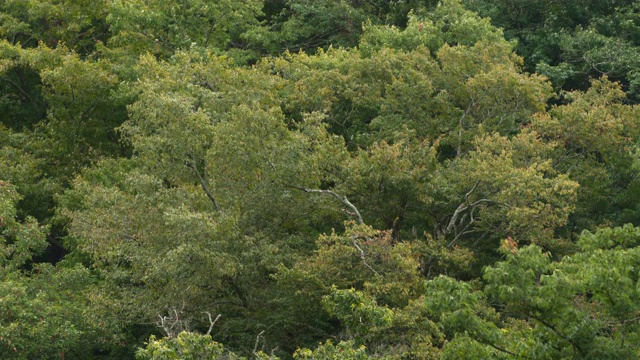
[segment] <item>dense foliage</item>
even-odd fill
[[[632,359],[640,357],[640,106],[640,6],[627,1],[471,0],[414,1],[178,0],[4,0],[0,8],[0,357],[8,359],[445,359],[529,358],[560,359]]]

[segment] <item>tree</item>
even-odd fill
[[[308,252],[318,231],[316,221],[329,214],[340,215],[339,209],[326,198],[307,196],[299,187],[318,188],[327,169],[344,156],[343,144],[338,137],[329,135],[317,115],[309,114],[301,123],[288,125],[273,97],[280,80],[268,74],[259,74],[255,70],[234,68],[223,58],[211,55],[207,57],[195,52],[178,53],[169,64],[147,57],[141,63],[146,75],[136,84],[139,94],[136,102],[129,107],[130,117],[120,129],[135,155],[130,159],[104,160],[75,180],[72,191],[61,197],[61,216],[69,218],[69,244],[73,251],[86,257],[114,290],[114,298],[136,322],[148,322],[179,312],[182,319],[193,323],[194,331],[203,326],[200,320],[202,311],[222,314],[223,319],[215,330],[225,344],[247,348],[274,314],[259,306],[270,298],[270,277],[280,263],[291,264],[298,254]],[[230,336],[246,328],[242,337]],[[299,222],[300,214],[311,214]]]
[[[107,10],[106,2],[98,2],[82,0],[63,1],[57,0],[37,0],[19,1],[9,0],[0,5],[0,37],[14,45],[18,45],[26,48],[34,48],[43,43],[50,47],[55,47],[60,44],[72,49],[85,56],[89,56],[95,49],[97,42],[103,42],[109,38],[109,28],[105,21]]]
[[[99,2],[43,0],[9,1],[0,7],[0,113],[0,177],[0,348],[14,358],[133,358],[317,358],[442,359],[473,358],[632,358],[638,353],[637,228],[614,226],[638,219],[637,106],[632,106],[637,42],[635,4],[611,9],[597,1],[569,2],[564,8],[547,1],[503,2],[329,1],[121,1]],[[465,5],[506,17],[492,20],[471,11]],[[600,71],[610,76],[589,82]],[[555,93],[562,86],[580,90]],[[557,38],[544,37],[561,28]],[[498,22],[519,27],[497,28]]]
[[[143,55],[148,52],[166,58],[170,57],[177,51],[195,47],[224,50],[233,41],[237,41],[239,35],[249,27],[257,25],[257,18],[261,13],[262,2],[254,0],[246,1],[219,1],[215,3],[199,0],[188,1],[162,1],[156,2],[134,1],[115,1],[111,3],[105,20],[110,26],[112,36],[109,40],[109,46],[119,52],[126,48],[126,57]]]
[[[241,359],[232,353],[225,352],[222,345],[213,341],[209,335],[202,335],[195,333],[182,332],[176,338],[167,338],[158,340],[152,336],[144,348],[139,349],[136,353],[136,359],[143,360],[165,360],[173,359],[196,360],[205,360],[228,359],[228,360]]]
[[[625,104],[625,95],[619,84],[613,83],[606,78],[592,81],[592,86],[588,91],[567,93],[566,97],[570,102],[565,105],[554,106],[548,113],[539,113],[531,124],[531,129],[538,132],[545,142],[556,144],[553,154],[553,167],[558,171],[566,174],[581,185],[578,191],[578,202],[567,229],[569,236],[577,237],[583,229],[593,229],[595,225],[606,224],[621,225],[629,221],[635,221],[637,208],[637,168],[632,166],[634,159],[632,153],[640,133],[636,122],[638,107]]]
[[[530,71],[537,71],[549,77],[558,89],[571,90],[585,90],[589,87],[590,79],[607,75],[613,80],[621,82],[633,101],[637,100],[637,85],[638,79],[636,62],[640,38],[638,34],[638,4],[621,1],[568,1],[561,4],[546,0],[534,1],[485,1],[471,0],[465,2],[470,8],[491,19],[494,25],[504,28],[506,38],[518,40],[517,52],[526,59],[526,68]]]
[[[629,287],[637,281],[635,273],[626,270],[639,259],[633,247],[637,239],[637,229],[629,225],[622,228],[603,229],[595,233],[585,232],[579,240],[579,253],[556,262],[551,260],[551,255],[536,245],[531,245],[515,250],[504,249],[505,259],[485,269],[484,286],[478,289],[447,277],[441,277],[428,282],[424,305],[431,317],[443,326],[447,339],[443,349],[443,358],[454,358],[458,356],[473,356],[503,358],[515,357],[576,358],[635,358],[638,348],[627,341],[637,335],[637,323],[635,303],[636,290]]]
[[[3,273],[15,271],[26,265],[28,265],[34,255],[43,250],[46,246],[45,235],[46,237],[47,227],[40,227],[36,220],[29,216],[24,223],[17,221],[15,205],[18,201],[20,197],[15,188],[8,181],[0,180],[0,228],[2,230],[0,233],[1,264]]]
[[[440,137],[460,156],[474,137],[479,126],[506,134],[512,133],[535,112],[543,110],[551,89],[541,77],[520,73],[521,60],[513,52],[513,45],[504,40],[500,31],[478,16],[464,9],[460,3],[450,0],[428,15],[411,17],[407,28],[402,31],[392,27],[368,26],[357,49],[331,49],[313,56],[305,54],[289,55],[283,60],[265,62],[263,68],[280,75],[287,80],[285,109],[295,117],[315,111],[326,112],[331,132],[342,135],[350,148],[366,147],[376,140],[388,140],[409,131],[420,139],[434,140]]]
[[[78,356],[88,356],[94,348],[116,347],[111,340],[118,337],[117,329],[119,325],[112,320],[98,315],[105,309],[93,313],[95,304],[88,305],[89,301],[98,302],[99,297],[93,291],[94,278],[87,269],[80,265],[67,264],[54,267],[50,264],[35,263],[35,257],[41,254],[47,246],[46,234],[48,230],[46,226],[40,226],[34,218],[28,217],[22,222],[17,219],[16,204],[20,197],[13,186],[5,181],[0,181],[0,273],[2,277],[0,284],[0,295],[3,300],[0,304],[0,348],[5,358],[12,359],[37,358],[48,359],[59,358],[60,354],[70,352]]]

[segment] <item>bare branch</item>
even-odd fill
[[[363,219],[358,209],[348,200],[346,196],[340,195],[331,190],[314,189],[310,189],[301,187],[291,186],[287,186],[298,190],[310,193],[317,193],[330,195],[334,197],[352,210],[350,211],[345,210],[348,214],[356,218],[357,225],[363,225],[364,223]],[[354,236],[352,239],[352,243],[354,247],[358,252],[356,256],[362,260],[364,266],[371,270],[376,275],[380,276],[380,273],[368,264],[365,257],[365,253],[359,245],[356,238]]]
[[[448,234],[454,227],[457,221],[457,219],[460,213],[466,210],[468,208],[465,203],[461,204],[460,204],[451,217],[447,226],[443,234],[444,235]]]
[[[176,307],[169,308],[169,313],[173,312],[173,315],[169,315],[165,316],[158,315],[159,321],[156,325],[163,330],[168,338],[175,338],[180,332],[185,331],[190,331],[189,326],[188,319],[182,319],[180,315],[184,313],[185,304],[184,301],[179,311],[178,311]]]
[[[472,216],[471,219],[463,229],[458,233],[456,235],[452,241],[447,245],[447,248],[451,248],[456,241],[462,236],[469,233],[474,232],[472,231],[467,231],[467,230],[474,222],[474,220]]]
[[[355,217],[358,225],[363,225],[364,223],[363,219],[358,209],[348,200],[346,196],[340,195],[331,190],[311,189],[301,187],[291,186],[287,186],[301,191],[312,193],[317,193],[330,195],[336,198],[346,206],[350,208],[351,210],[350,214]]]
[[[475,191],[480,182],[479,179],[474,185],[465,195],[465,199],[466,203],[461,203],[458,207],[454,212],[445,230],[445,234],[450,233],[453,228],[456,224],[457,219],[460,213],[472,207],[469,200],[469,196]]]
[[[174,308],[175,317],[167,316],[162,316],[158,315],[159,321],[158,327],[159,327],[165,332],[166,336],[170,338],[174,338],[176,334],[174,329],[180,321],[179,316]]]
[[[263,330],[257,335],[255,344],[253,350],[253,354],[256,354],[259,342],[261,337],[263,337],[263,335],[265,331]]]
[[[478,180],[470,190],[465,194],[465,198],[467,202],[468,205],[469,203],[469,197],[476,189],[480,182],[480,180]]]
[[[463,235],[470,232],[466,230],[476,221],[474,215],[475,209],[484,204],[489,205],[499,205],[504,207],[511,208],[511,205],[498,201],[486,198],[484,198],[471,202],[470,197],[477,188],[480,183],[479,179],[470,190],[465,195],[465,202],[461,203],[451,215],[446,226],[439,234],[443,236],[455,231],[455,238],[449,243],[448,247],[450,247]],[[469,219],[467,224],[459,232],[458,230],[468,218]],[[460,219],[461,214],[467,211],[470,213],[467,213]]]
[[[361,247],[358,244],[356,238],[352,239],[354,247],[358,250],[359,254],[357,255],[362,261],[364,265],[368,268],[375,274],[379,276],[381,275],[367,263],[365,258],[365,254]]]
[[[206,335],[210,335],[213,328],[215,324],[219,319],[221,316],[221,314],[218,314],[216,318],[213,321],[211,314],[208,312],[203,312],[208,315],[208,319],[210,323],[210,325],[207,332],[206,331]]]

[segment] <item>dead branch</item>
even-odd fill
[[[353,245],[358,251],[358,255],[355,256],[359,257],[362,260],[363,264],[375,274],[380,277],[380,274],[367,263],[365,258],[365,254],[361,247],[358,245],[357,241],[354,237],[352,240],[353,241]]]
[[[176,309],[174,307],[173,311],[175,316],[162,316],[158,315],[159,319],[159,323],[158,325],[165,333],[167,337],[172,338],[176,337],[176,327],[182,327],[178,326],[181,322],[179,315]]]
[[[181,316],[184,312],[186,304],[183,302],[179,311],[176,307],[171,307],[169,310],[169,314],[173,313],[173,315],[169,315],[165,316],[158,315],[159,320],[157,326],[161,328],[165,333],[168,338],[174,338],[183,331],[189,331],[189,323],[188,319],[182,319]]]
[[[252,353],[255,354],[257,353],[257,349],[259,344],[260,338],[264,336],[263,335],[265,331],[263,330],[257,335],[255,344]]]
[[[213,321],[211,314],[208,312],[203,312],[208,315],[208,319],[210,323],[210,325],[207,332],[206,331],[206,335],[210,335],[213,328],[215,324],[219,319],[221,316],[221,314],[218,314],[216,318]]]
[[[465,203],[460,204],[454,212],[450,219],[450,220],[445,230],[445,234],[450,232],[456,224],[457,219],[460,213],[466,210],[471,206],[469,201],[469,197],[476,189],[480,182],[479,179],[475,184],[465,195]]]
[[[331,190],[314,189],[310,189],[301,187],[291,186],[287,186],[301,191],[312,193],[317,193],[330,195],[336,198],[352,211],[345,210],[348,214],[356,218],[356,223],[359,225],[363,225],[364,223],[363,219],[358,209],[348,200],[346,196],[340,195],[335,192]],[[378,272],[367,263],[364,252],[358,244],[357,240],[354,236],[352,239],[352,243],[354,247],[359,253],[355,255],[362,260],[364,266],[371,270],[375,274],[379,276],[381,274]]]
[[[509,204],[486,198],[484,198],[471,202],[470,197],[477,188],[480,183],[479,179],[470,190],[465,195],[465,201],[459,205],[450,217],[445,229],[439,233],[444,236],[454,231],[455,235],[454,239],[449,243],[448,247],[452,246],[462,235],[474,231],[472,230],[467,231],[472,224],[476,222],[474,215],[475,210],[480,206],[484,204],[489,205],[497,205],[512,208]],[[469,219],[467,224],[463,227],[461,231],[457,229],[468,219]]]
[[[331,190],[314,189],[310,189],[301,187],[291,186],[287,186],[295,189],[309,193],[317,193],[330,195],[336,198],[352,211],[348,213],[355,217],[358,225],[363,225],[364,223],[363,219],[358,209],[348,200],[346,196],[340,195]]]

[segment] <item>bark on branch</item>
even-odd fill
[[[216,211],[220,211],[220,209],[207,184],[207,183],[195,165],[191,164],[187,164],[187,167],[191,168],[195,173],[203,190],[212,203]]]
[[[584,356],[585,352],[580,345],[581,344],[576,343],[573,339],[564,334],[553,325],[539,317],[531,314],[529,314],[529,317],[537,321],[552,331],[557,335],[564,340],[568,342],[577,350],[580,355]]]
[[[31,96],[26,90],[17,83],[5,77],[3,80],[13,86],[16,90],[20,92],[21,96],[22,95],[28,100],[32,103],[35,103],[34,99]]]

